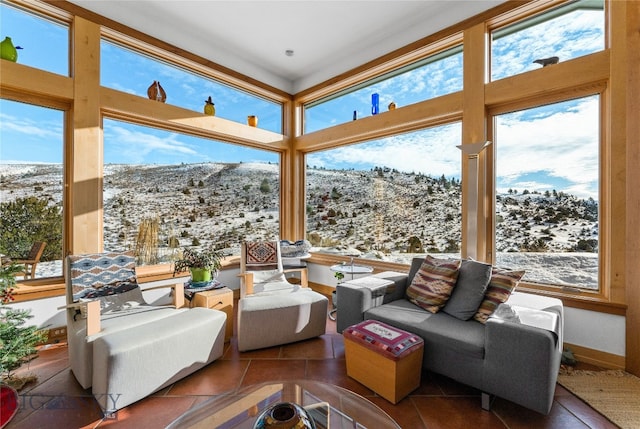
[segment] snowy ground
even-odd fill
[[[158,262],[170,260],[180,248],[215,244],[229,253],[238,254],[241,240],[279,238],[279,199],[278,164],[247,163],[227,164],[204,163],[173,165],[105,165],[104,186],[104,234],[105,250],[135,249],[139,226],[144,219],[158,219]],[[309,168],[306,207],[308,237],[316,250],[404,263],[408,263],[413,255],[410,243],[419,242],[424,251],[438,256],[458,251],[461,238],[461,195],[458,181],[387,170],[373,171],[338,171]],[[580,246],[598,242],[597,204],[566,195],[522,194],[500,195],[496,203],[497,221],[497,265],[527,270],[525,280],[598,289],[598,254],[583,252]],[[62,196],[62,169],[60,165],[20,165],[4,164],[2,168],[1,201],[9,201],[18,197],[32,195],[60,204]],[[38,264],[38,277],[61,274],[61,261]],[[171,240],[177,240],[178,249],[167,246]]]

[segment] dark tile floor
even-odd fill
[[[304,342],[247,353],[238,352],[234,337],[226,347],[224,356],[210,365],[165,389],[118,412],[113,420],[103,420],[99,407],[88,390],[82,389],[76,381],[68,366],[67,348],[65,344],[47,346],[40,351],[39,356],[19,372],[27,371],[38,375],[38,383],[21,391],[20,411],[9,425],[7,429],[106,428],[162,428],[196,404],[217,395],[260,382],[285,379],[314,379],[344,387],[372,401],[394,418],[402,428],[411,429],[460,428],[488,429],[551,428],[616,428],[616,426],[562,387],[557,386],[553,408],[547,417],[499,398],[495,400],[490,412],[481,410],[479,392],[442,376],[426,372],[422,376],[421,386],[409,396],[396,405],[391,404],[346,375],[343,338],[336,331],[335,322],[328,320],[326,335]]]

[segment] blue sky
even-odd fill
[[[502,191],[509,189],[566,189],[582,196],[597,196],[598,98],[592,97],[534,110],[503,115],[498,120],[498,134],[495,147],[498,155],[498,188]],[[212,81],[129,53],[111,44],[103,43],[101,85],[143,96],[153,80],[159,80],[169,96],[166,102],[200,112],[207,97],[212,95],[218,116],[243,123],[249,113],[260,117],[259,127],[280,132],[278,107],[260,98],[241,93]],[[402,171],[460,177],[460,152],[454,147],[461,143],[460,123],[308,155],[307,165],[329,168],[369,169],[382,165]],[[158,163],[279,161],[275,154],[105,119],[105,163]],[[569,15],[541,23],[526,30],[495,40],[492,73],[494,79],[539,68],[533,59],[556,55],[565,60],[603,49],[603,12],[577,11]],[[452,55],[427,67],[423,67],[333,100],[309,110],[308,131],[351,121],[354,109],[360,118],[370,115],[370,93],[380,93],[380,111],[386,111],[389,102],[394,101],[401,107],[418,101],[459,90],[462,82],[462,60],[460,55]],[[62,114],[57,111],[0,100],[0,162],[62,162]],[[2,4],[0,8],[0,37],[11,36],[15,44],[24,47],[19,53],[19,62],[64,75],[68,75],[66,50],[68,34],[65,28],[44,23],[41,19],[28,17]]]

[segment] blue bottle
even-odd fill
[[[372,115],[375,115],[379,113],[379,97],[378,93],[373,93],[372,96]]]

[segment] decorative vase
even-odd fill
[[[391,102],[390,104],[389,102],[388,109],[389,111],[394,110],[396,109],[396,105],[395,102]]]
[[[0,44],[0,57],[9,61],[16,62],[18,57],[17,50],[22,48],[14,46],[12,41],[10,37],[6,37]]]
[[[215,116],[215,105],[212,101],[212,97],[210,95],[206,101],[205,99],[204,113],[207,115],[211,116]]]
[[[372,106],[372,115],[375,115],[379,113],[379,94],[377,93],[373,93],[371,98]]]
[[[258,117],[254,115],[250,115],[248,116],[247,117],[247,121],[248,125],[253,127],[257,127],[258,121]]]
[[[148,98],[152,100],[159,101],[164,103],[166,100],[166,93],[162,87],[159,81],[154,81],[147,90]]]
[[[252,429],[317,429],[314,421],[303,407],[293,402],[281,402],[266,408],[258,417]]]
[[[191,268],[190,270],[191,274],[191,278],[192,282],[196,283],[205,282],[211,281],[212,277],[212,273],[210,269],[200,268]]]

